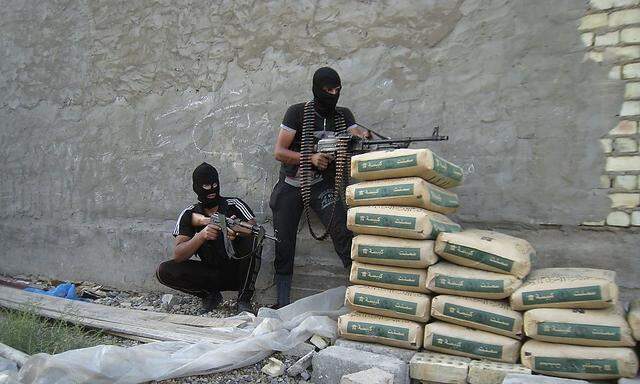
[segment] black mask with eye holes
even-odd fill
[[[322,67],[315,71],[313,78],[313,84],[314,106],[319,113],[324,116],[329,116],[333,115],[340,95],[340,90],[334,95],[327,92],[322,88],[333,88],[341,86],[341,81],[337,72],[333,69],[329,67]]]
[[[211,165],[205,162],[204,162],[193,170],[192,180],[193,178],[193,190],[198,196],[198,200],[202,203],[205,208],[212,208],[218,205],[220,200],[220,195],[219,176],[217,170]],[[204,189],[202,185],[212,185],[212,189]],[[215,198],[208,198],[207,196],[215,193]]]

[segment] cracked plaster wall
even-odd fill
[[[393,136],[428,135],[437,124],[452,140],[432,145],[436,152],[464,167],[467,179],[457,191],[464,206],[454,218],[466,225],[499,228],[539,240],[540,265],[554,265],[558,260],[608,266],[598,257],[605,248],[602,239],[613,239],[620,254],[638,248],[637,236],[627,231],[588,232],[576,225],[605,217],[610,203],[598,182],[604,162],[598,139],[614,124],[622,101],[623,85],[607,76],[609,67],[583,60],[584,50],[577,27],[586,9],[585,1],[467,0],[379,2],[367,1],[48,1],[6,1],[0,9],[0,238],[5,243],[0,271],[34,273],[149,288],[156,287],[152,267],[171,254],[170,232],[178,212],[194,199],[190,186],[190,171],[204,159],[220,168],[223,194],[240,196],[252,205],[260,220],[269,220],[268,198],[279,169],[271,151],[286,105],[310,98],[310,77],[317,67],[328,64],[336,68],[343,78],[342,105],[352,108],[359,122]],[[345,280],[329,245],[317,246],[304,231],[299,242],[298,276],[322,276],[322,283],[298,282],[301,295]],[[272,249],[266,249],[261,285],[267,286]],[[595,244],[589,252],[571,246],[587,241]]]

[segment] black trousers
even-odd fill
[[[280,241],[275,244],[275,258],[274,265],[276,274],[283,275],[292,275],[293,273],[297,231],[300,219],[303,212],[303,204],[300,189],[288,184],[281,178],[273,189],[270,199],[270,206],[272,210],[274,228]],[[324,180],[312,186],[311,191],[312,196],[311,203],[312,210],[317,214],[324,226],[328,227],[334,248],[344,266],[348,267],[351,263],[350,254],[351,244],[353,233],[346,228],[346,208],[340,199],[336,202],[333,183]],[[334,218],[330,225],[331,214],[334,204],[336,204]]]
[[[255,282],[260,268],[262,248],[260,246],[252,255],[240,260],[227,259],[215,265],[199,260],[187,260],[179,263],[172,260],[161,263],[156,270],[156,277],[160,283],[171,288],[199,297],[204,298],[211,293],[223,291],[238,291],[238,300],[249,301],[253,295],[255,288]]]

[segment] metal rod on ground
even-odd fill
[[[0,356],[12,361],[16,363],[18,367],[22,367],[22,366],[30,356],[24,353],[7,345],[0,343]]]

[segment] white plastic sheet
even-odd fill
[[[227,331],[242,336],[237,340],[222,344],[213,344],[206,342],[191,344],[183,342],[157,342],[126,348],[114,346],[100,346],[69,351],[55,355],[37,354],[29,358],[17,375],[8,374],[5,381],[0,376],[0,384],[14,384],[11,380],[18,380],[23,384],[79,384],[83,383],[102,384],[115,384],[136,383],[232,370],[261,361],[276,351],[288,350],[305,341],[315,333],[330,338],[335,338],[337,330],[336,318],[348,311],[343,307],[345,287],[339,287],[297,301],[279,310],[260,309],[257,319],[250,315],[253,321],[245,329],[228,328]]]

